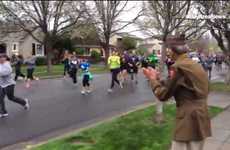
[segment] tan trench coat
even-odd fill
[[[207,104],[208,90],[209,92],[208,85],[208,78],[206,73],[201,65],[188,58],[186,54],[182,54],[176,61],[172,68],[172,73],[170,78],[166,81],[162,82],[157,80],[151,81],[152,88],[154,93],[159,100],[164,101],[168,100],[171,96],[175,97],[177,109],[176,114],[176,125],[174,133],[174,140],[179,141],[196,141],[203,140],[207,137],[211,136],[210,118],[209,117]]]

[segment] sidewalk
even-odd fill
[[[209,105],[213,106],[217,106],[225,109],[223,112],[213,119],[212,120],[212,137],[208,138],[205,144],[204,150],[230,150],[230,93],[221,93],[217,92],[219,93],[210,93],[209,98]]]

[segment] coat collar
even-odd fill
[[[177,59],[176,58],[176,62],[178,62],[187,58],[188,58],[188,56],[186,52],[185,54],[183,54],[179,55]]]

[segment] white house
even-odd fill
[[[140,45],[143,40],[143,39],[136,36],[128,33],[126,32],[120,32],[122,33],[117,33],[113,35],[110,39],[110,44],[115,46],[118,47],[119,47],[121,43],[123,38],[125,37],[129,37],[134,38],[137,42],[137,47]]]
[[[37,41],[29,34],[26,32],[21,30],[17,27],[12,25],[7,25],[7,28],[6,26],[6,24],[2,24],[0,30],[0,46],[4,48],[8,56],[12,56],[14,54],[18,55],[19,54],[20,54],[25,58],[32,55],[39,56],[44,56],[45,54],[44,50],[44,46],[42,45]],[[35,31],[33,32],[37,32],[39,31]],[[3,30],[6,29],[8,30]]]
[[[144,48],[150,53],[154,51],[155,51],[155,52],[159,58],[161,55],[162,45],[162,41],[155,38],[147,38],[145,39],[140,43],[139,47]]]

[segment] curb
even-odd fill
[[[37,147],[47,143],[50,142],[64,138],[78,133],[85,130],[92,128],[104,123],[109,122],[113,120],[126,115],[133,112],[144,109],[151,106],[155,105],[155,102],[147,102],[147,103],[131,107],[132,108],[127,108],[127,111],[125,111],[113,112],[116,113],[105,117],[104,117],[89,121],[90,122],[82,123],[85,124],[89,124],[84,127],[80,127],[79,129],[72,129],[66,133],[56,133],[59,134],[55,136],[50,138],[45,138],[41,140],[38,142],[34,141],[37,139],[34,140],[23,142],[8,146],[4,148],[1,149],[4,150],[30,150]],[[52,134],[51,132],[50,134]]]
[[[50,76],[43,76],[39,77],[40,80],[47,79],[56,79],[63,78],[63,75],[54,75]],[[108,72],[104,72],[100,73],[96,73],[93,75],[102,75],[110,73]],[[79,75],[78,77],[80,77]]]
[[[40,79],[50,79],[63,78],[63,75],[55,75],[53,76],[48,76],[40,77]]]

